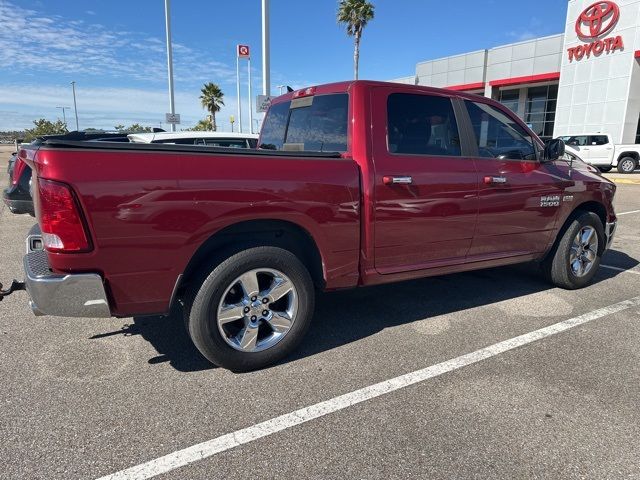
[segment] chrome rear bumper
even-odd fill
[[[30,305],[35,315],[49,315],[71,317],[83,317],[104,318],[111,317],[110,311],[102,279],[100,275],[92,273],[72,274],[56,274],[52,272],[49,266],[46,252],[42,250],[29,251],[24,257],[25,283],[27,291],[31,299]]]

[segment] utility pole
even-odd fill
[[[263,74],[263,95],[270,95],[270,46],[269,23],[269,0],[262,0],[262,52]]]
[[[170,114],[175,115],[174,89],[173,72],[172,46],[171,41],[170,5],[170,0],[165,0],[165,15],[166,37],[167,58],[168,74],[169,97]],[[175,123],[171,123],[171,131],[175,133],[176,129]]]
[[[63,114],[63,122],[65,126],[67,125],[66,118],[65,110],[68,109],[70,109],[70,107],[62,106],[58,106],[55,108],[60,109],[61,109]]]
[[[252,101],[251,78],[251,62],[249,56],[248,61],[248,89],[249,123],[249,132],[253,134],[253,114]]]
[[[79,126],[78,117],[77,106],[76,97],[75,86],[76,82],[72,80],[71,84],[72,86],[74,105],[75,116],[76,126],[76,131],[79,131]]]
[[[236,64],[237,84],[237,107],[238,125],[238,129],[239,133],[242,133],[242,122],[241,101],[240,78],[240,70],[239,65],[240,59],[239,50],[236,53],[236,60],[237,66]]]

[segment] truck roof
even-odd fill
[[[314,94],[322,94],[346,92],[355,86],[362,87],[384,87],[407,88],[413,90],[432,93],[445,92],[450,95],[454,95],[471,99],[482,98],[490,102],[494,101],[484,96],[469,93],[428,86],[405,84],[394,82],[390,82],[371,80],[353,80],[349,81],[338,82],[305,87],[276,97],[272,100],[272,103],[278,103],[292,99],[300,92],[308,88],[315,88]]]

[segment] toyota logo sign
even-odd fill
[[[586,8],[579,16],[575,26],[576,33],[582,38],[595,38],[603,35],[611,31],[615,26],[619,20],[620,12],[618,5],[611,1],[599,1]]]
[[[584,43],[571,47],[567,49],[569,61],[579,61],[585,58],[598,57],[603,54],[607,55],[624,50],[624,41],[622,35],[614,35],[603,38],[612,31],[619,21],[620,15],[620,9],[617,4],[612,1],[604,0],[592,4],[581,12],[575,24],[575,30],[578,36]]]

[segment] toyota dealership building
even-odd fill
[[[484,95],[496,99],[514,111],[542,137],[598,132],[611,134],[616,143],[640,143],[640,0],[619,0],[594,2],[590,0],[569,0],[564,33],[439,59],[421,62],[416,65],[415,75],[394,80],[398,82],[446,88]]]

